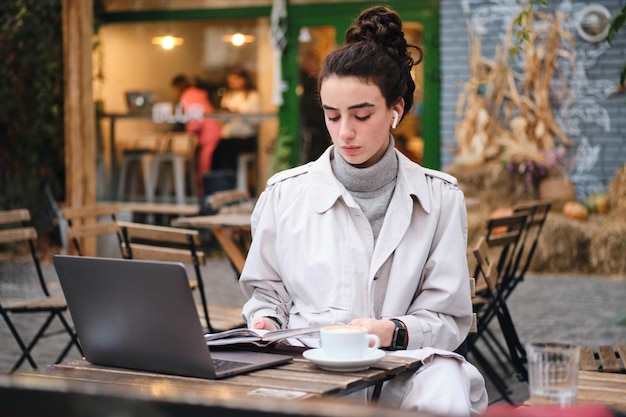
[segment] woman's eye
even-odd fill
[[[334,122],[339,120],[339,116],[332,116],[334,117],[329,116],[327,117],[329,121]]]
[[[355,116],[356,119],[360,121],[364,121],[370,118],[370,115],[365,115],[367,116]]]

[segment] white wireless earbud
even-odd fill
[[[391,127],[395,129],[397,127],[399,116],[399,114],[394,109],[393,114],[393,120],[392,125]]]

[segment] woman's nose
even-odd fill
[[[339,134],[340,138],[345,139],[349,139],[353,137],[354,135],[354,129],[352,123],[348,120],[347,119],[349,118],[342,118],[340,125]]]

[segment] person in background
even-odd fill
[[[385,382],[378,404],[383,407],[398,407],[446,416],[464,416],[485,411],[488,402],[484,379],[476,368],[455,352],[467,337],[472,321],[472,310],[467,259],[467,216],[464,196],[455,178],[445,173],[421,167],[396,150],[391,132],[412,106],[415,86],[410,70],[423,59],[421,48],[406,43],[400,16],[393,10],[381,6],[364,10],[345,34],[345,44],[336,48],[325,57],[318,80],[321,104],[332,144],[316,161],[273,175],[257,202],[252,215],[252,243],[239,282],[247,299],[242,312],[250,328],[260,329],[295,328],[346,323],[366,327],[370,333],[378,335],[384,348],[422,359],[423,364],[416,372]]]
[[[244,114],[259,113],[261,109],[260,97],[253,84],[249,73],[244,67],[236,66],[229,69],[226,79],[227,87],[220,104],[221,108],[229,112]],[[258,124],[245,121],[243,118],[234,118],[222,125],[222,138],[248,138],[257,135]]]
[[[198,136],[198,141],[196,151],[196,163],[197,171],[196,180],[197,194],[200,198],[203,194],[202,187],[202,177],[211,171],[213,154],[221,138],[221,126],[218,120],[205,118],[188,120],[185,124],[185,131],[194,133]],[[171,86],[178,99],[183,111],[196,110],[201,106],[203,110],[203,114],[208,114],[214,111],[213,107],[210,103],[207,92],[191,84],[187,77],[181,74],[174,77],[171,82]]]

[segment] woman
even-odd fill
[[[254,89],[250,75],[244,68],[236,66],[230,69],[227,75],[227,89],[221,100],[221,107],[229,112],[245,114],[258,113],[261,108],[259,93]],[[222,126],[222,136],[225,138],[245,138],[257,135],[258,126],[254,123],[247,122],[241,118],[235,118]]]
[[[198,139],[196,153],[196,170],[197,168],[196,180],[197,196],[203,196],[202,177],[211,171],[212,167],[212,163],[213,153],[219,142],[221,137],[221,127],[219,121],[212,119],[205,118],[189,120],[185,125],[185,131],[197,134]],[[213,108],[209,101],[207,92],[191,84],[186,76],[181,74],[174,77],[171,82],[171,86],[175,94],[178,98],[181,106],[184,111],[201,108],[203,114],[213,113]]]
[[[415,374],[389,381],[384,385],[379,403],[445,415],[466,415],[483,410],[488,405],[484,381],[476,369],[453,351],[463,342],[471,326],[472,314],[466,253],[467,223],[464,198],[454,178],[444,173],[422,168],[395,150],[390,128],[394,128],[413,104],[414,85],[410,69],[421,61],[421,49],[406,44],[399,15],[385,6],[364,10],[346,34],[346,43],[332,51],[325,59],[318,82],[322,107],[333,145],[315,162],[277,174],[271,177],[252,214],[253,240],[240,281],[243,291],[249,298],[242,310],[249,326],[259,329],[292,328],[340,323],[361,325],[380,338],[381,346],[422,358],[424,364]],[[415,61],[409,53],[411,47],[419,53]]]

